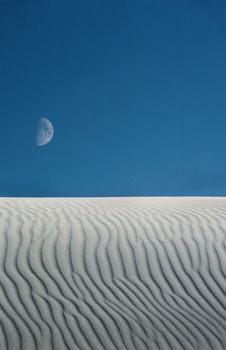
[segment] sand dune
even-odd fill
[[[128,198],[88,198],[66,199],[62,198],[34,199],[0,198],[0,350],[116,350],[156,350],[226,350],[226,198],[191,197],[171,198],[132,197]]]

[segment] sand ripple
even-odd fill
[[[129,197],[131,198],[23,199],[0,199],[0,350],[144,350],[226,350],[226,198],[191,197],[171,198]]]

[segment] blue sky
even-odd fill
[[[149,0],[114,0],[40,1],[28,0],[15,1],[5,0],[0,3],[0,196],[87,196],[226,195],[226,0],[221,0]],[[38,119],[46,115],[55,127],[54,139],[46,146],[36,147],[35,136]]]

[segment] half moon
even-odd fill
[[[54,128],[52,124],[47,118],[43,117],[41,117],[39,121],[36,137],[36,142],[37,146],[43,146],[47,144],[52,140],[54,133]]]

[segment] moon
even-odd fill
[[[43,146],[47,144],[52,140],[54,133],[54,128],[52,124],[47,118],[43,117],[41,117],[38,125],[36,137],[36,145],[39,146]]]

